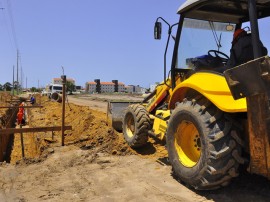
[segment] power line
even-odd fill
[[[10,0],[6,0],[7,8],[7,12],[9,17],[11,28],[11,33],[15,46],[17,54],[17,85],[19,86],[20,83],[21,87],[22,89],[23,77],[23,73],[21,57],[19,50],[18,42],[17,37],[15,26],[14,22],[12,9],[12,5]],[[20,72],[20,80],[19,77],[19,70]]]
[[[11,0],[6,0],[7,4],[7,8],[10,20],[12,33],[13,38],[16,48],[16,49],[20,49],[18,47],[18,43],[17,39],[16,34],[14,23],[12,9],[12,5],[10,1]]]
[[[12,47],[16,50],[16,47],[13,41],[11,36],[11,32],[7,23],[6,14],[5,10],[3,9],[5,9],[1,1],[0,3],[0,7],[2,8],[0,8],[3,12],[2,11],[3,17],[4,26],[6,27],[6,28],[8,36],[11,46]]]

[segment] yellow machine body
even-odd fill
[[[156,135],[156,137],[162,140],[164,140],[165,135],[167,128],[167,121],[169,120],[170,116],[170,110],[157,110],[155,115],[154,118],[153,131]]]
[[[240,112],[246,112],[247,110],[246,99],[244,98],[238,100],[234,100],[224,77],[224,76],[218,74],[206,72],[197,72],[182,82],[178,84],[171,94],[169,105],[170,110],[171,109],[175,108],[176,102],[180,102],[184,99],[187,92],[191,89],[195,90],[201,94],[209,100],[222,111],[231,113]]]
[[[170,117],[170,110],[175,108],[176,103],[182,101],[185,97],[189,90],[194,90],[201,94],[213,103],[217,107],[222,111],[232,113],[243,112],[247,111],[246,99],[244,98],[238,100],[234,100],[225,79],[223,75],[207,72],[198,72],[181,82],[181,78],[178,78],[176,88],[173,90],[163,83],[157,87],[157,91],[155,96],[146,107],[149,112],[154,109],[163,99],[167,99],[169,103],[169,110],[156,110],[155,115],[151,116],[154,121],[153,127],[153,131],[158,139],[163,140],[167,129],[167,122]]]

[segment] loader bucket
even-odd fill
[[[119,132],[122,132],[122,126],[123,118],[125,114],[125,110],[129,105],[137,103],[141,103],[140,102],[128,101],[110,101],[108,102],[107,113],[107,118],[108,120],[111,124],[113,128]]]

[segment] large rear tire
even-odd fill
[[[243,158],[241,158],[241,147],[238,143],[238,131],[229,115],[224,113],[217,108],[209,101],[205,98],[201,96],[200,99],[187,100],[187,99],[177,105],[172,114],[169,121],[167,133],[167,146],[169,158],[175,177],[186,184],[200,190],[205,190],[216,189],[220,187],[228,185],[232,178],[238,176],[238,171],[239,163],[243,163]]]
[[[148,132],[151,128],[151,121],[148,113],[145,108],[141,105],[139,104],[135,104],[129,106],[126,111],[123,122],[123,131],[124,137],[127,142],[132,148],[136,148],[144,146],[147,143],[148,139]]]

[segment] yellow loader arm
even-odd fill
[[[171,79],[167,79],[166,83],[163,82],[157,86],[155,91],[155,95],[149,102],[146,107],[147,111],[150,113],[161,103],[166,99],[169,94],[169,90],[171,89]]]

